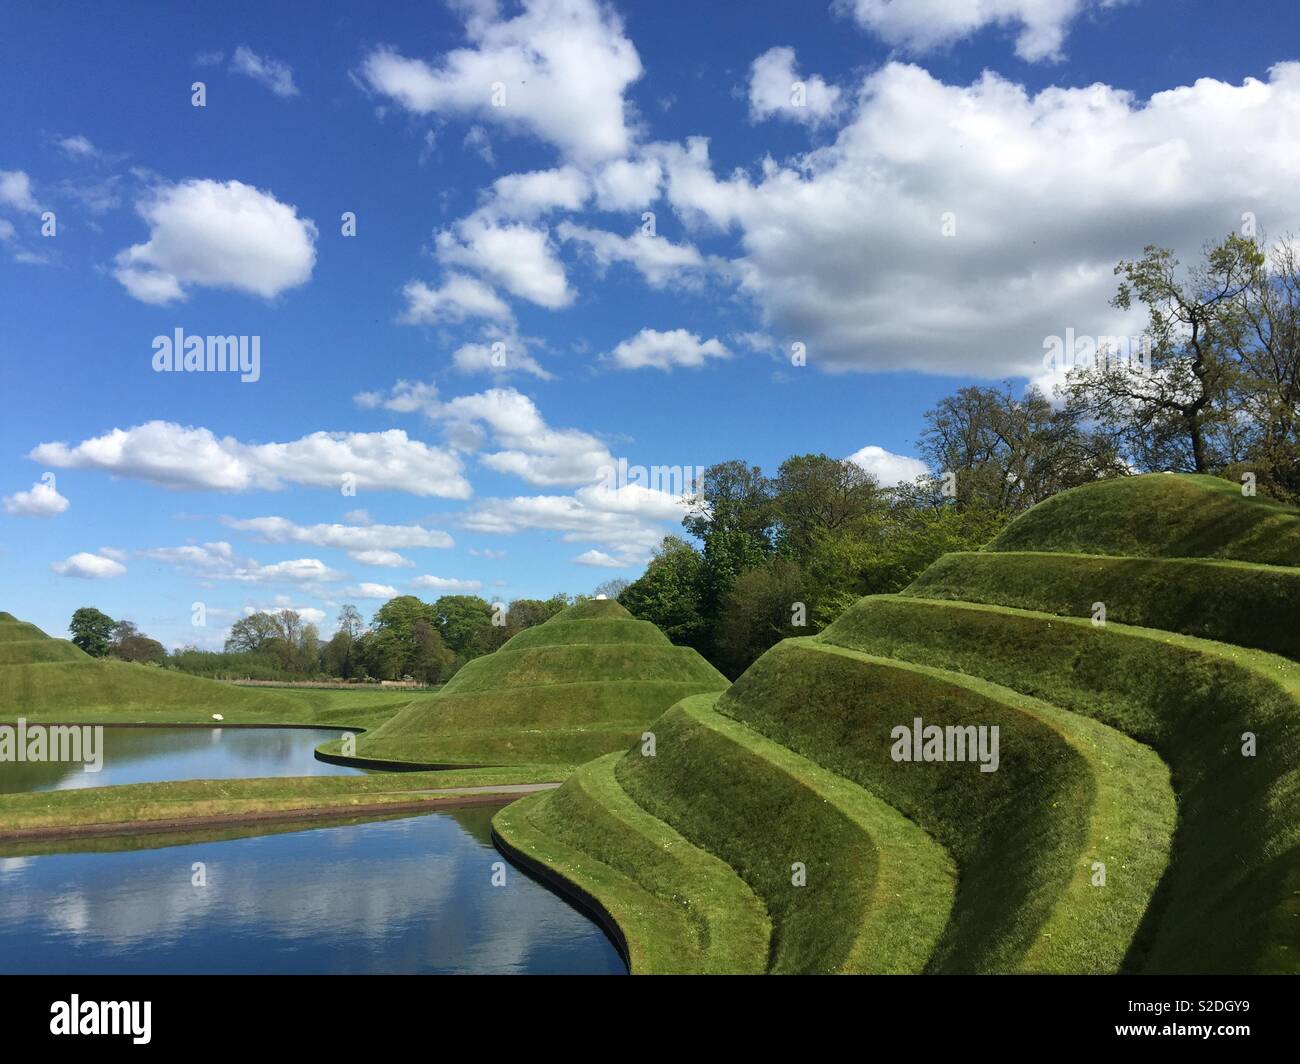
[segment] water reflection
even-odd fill
[[[132,783],[203,779],[229,779],[268,776],[356,775],[363,770],[316,761],[313,750],[319,744],[339,736],[339,731],[329,729],[141,728],[105,727],[103,768],[99,773],[85,772],[80,764],[0,762],[0,794],[110,786]]]
[[[623,972],[623,963],[597,925],[509,865],[504,886],[491,886],[492,864],[503,860],[488,842],[491,807],[222,841],[191,842],[158,849],[0,858],[0,973],[342,973]],[[205,865],[207,886],[193,885],[195,862]]]

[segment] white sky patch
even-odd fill
[[[328,524],[300,525],[284,517],[267,516],[244,519],[223,516],[222,523],[234,530],[247,533],[266,543],[295,543],[334,548],[350,551],[409,549],[413,548],[443,549],[455,546],[452,537],[444,531],[429,529],[420,525],[352,524]]]
[[[373,582],[363,582],[347,588],[343,591],[344,597],[368,600],[389,600],[398,596],[399,592],[395,587]]]
[[[54,468],[93,469],[170,488],[227,491],[276,490],[289,483],[339,490],[350,482],[359,490],[395,490],[419,496],[466,498],[472,493],[458,457],[449,451],[410,439],[402,429],[370,433],[335,433],[319,432],[285,443],[248,444],[228,436],[220,438],[206,428],[186,427],[170,422],[154,421],[127,429],[115,429],[72,446],[62,442],[42,443],[31,452],[31,459]]]
[[[606,509],[572,495],[571,496],[517,496],[512,499],[486,499],[461,517],[462,526],[472,531],[507,535],[529,530],[545,530],[560,532],[562,541],[573,543],[595,543],[608,549],[607,553],[644,562],[665,534],[663,528],[643,519],[636,514]]]
[[[566,221],[556,226],[556,234],[560,239],[585,245],[597,263],[604,269],[616,261],[633,265],[653,288],[662,288],[672,282],[686,282],[698,279],[698,271],[705,269],[706,261],[697,249],[690,245],[677,245],[656,234],[651,234],[639,229],[629,236],[620,236],[610,232],[577,225]]]
[[[835,0],[834,8],[853,17],[864,28],[874,33],[887,43],[917,54],[928,52],[971,36],[988,26],[1018,29],[1015,47],[1017,55],[1030,62],[1059,59],[1070,24],[1082,13],[1117,6],[1126,0]]]
[[[499,178],[493,184],[479,213],[489,217],[532,221],[557,209],[572,211],[580,210],[591,194],[589,181],[578,168],[570,165],[559,168],[512,174]]]
[[[107,579],[121,576],[127,572],[127,567],[115,560],[99,554],[84,552],[75,554],[64,560],[51,564],[52,571],[60,576],[84,579]]]
[[[545,380],[554,379],[554,375],[545,369],[527,350],[522,340],[516,336],[504,336],[499,339],[486,343],[469,343],[461,345],[453,352],[452,363],[457,372],[464,374],[486,373],[499,378],[515,373],[523,373]]]
[[[246,46],[240,45],[233,54],[230,68],[231,72],[249,77],[272,91],[276,96],[287,97],[297,96],[299,91],[294,81],[292,69],[289,65],[269,57],[259,55]]]
[[[309,281],[315,264],[317,228],[311,220],[299,218],[295,207],[278,201],[273,195],[237,181],[192,180],[159,188],[137,204],[137,210],[150,227],[149,241],[126,248],[116,256],[114,275],[133,297],[149,304],[163,304],[186,299],[188,286],[226,288],[269,299]]]
[[[658,161],[652,158],[634,159],[617,159],[603,165],[594,175],[592,181],[597,205],[601,210],[614,212],[645,209],[659,197],[662,178],[662,169]]]
[[[806,344],[808,364],[831,370],[911,370],[992,378],[1035,375],[1041,369],[1044,339],[1073,328],[1092,335],[1135,335],[1142,323],[1107,306],[1116,286],[1113,266],[1148,241],[1194,257],[1205,243],[1241,225],[1243,212],[1253,211],[1277,233],[1300,228],[1300,152],[1300,63],[1278,64],[1265,82],[1250,78],[1238,87],[1209,79],[1155,95],[1148,101],[1103,85],[1030,92],[991,72],[967,86],[944,84],[918,66],[890,63],[864,80],[857,112],[831,145],[803,156],[798,170],[770,163],[757,181],[738,173],[720,181],[712,172],[705,140],[655,148],[668,171],[668,200],[684,215],[739,234],[742,252],[737,264],[742,286],[760,304],[770,331]]]
[[[751,118],[756,121],[776,116],[805,124],[816,125],[826,121],[839,109],[841,92],[839,88],[828,84],[818,75],[802,76],[797,72],[795,50],[788,47],[774,47],[753,61],[750,72],[749,101]]]
[[[0,204],[27,213],[39,213],[42,209],[34,198],[31,179],[26,172],[19,170],[10,171],[0,170]]]
[[[17,492],[4,498],[3,505],[6,513],[16,516],[41,517],[52,517],[67,511],[70,505],[69,500],[58,492],[54,484],[42,481],[33,484],[30,490]]]
[[[551,245],[546,227],[537,228],[524,224],[495,224],[482,214],[473,214],[457,223],[454,231],[443,231],[437,234],[435,242],[439,261],[449,266],[471,269],[485,275],[514,295],[548,309],[560,309],[572,303],[574,295],[568,284],[564,268]]]
[[[422,575],[411,582],[411,586],[424,590],[433,590],[443,592],[471,592],[480,590],[482,586],[481,581],[470,579],[445,578],[431,575]]]
[[[370,566],[388,568],[415,568],[415,562],[392,550],[374,549],[367,549],[349,552],[351,558],[361,564]]]
[[[58,143],[66,155],[75,160],[83,160],[93,158],[99,154],[93,143],[83,135],[78,134],[61,138]]]
[[[467,18],[466,34],[471,46],[452,50],[432,62],[405,57],[391,48],[375,49],[362,62],[361,76],[373,92],[389,97],[412,113],[454,115],[495,123],[513,131],[526,131],[554,145],[575,161],[590,163],[624,156],[632,143],[624,92],[643,73],[640,60],[615,11],[591,0],[524,0],[519,15],[503,19],[497,8],[485,8]],[[493,84],[503,86],[503,106],[493,106]]]
[[[900,483],[912,483],[919,477],[927,474],[929,470],[925,462],[911,457],[895,454],[877,445],[867,445],[847,457],[847,461],[852,462],[874,477],[882,487],[892,487]]]
[[[282,610],[289,610],[297,614],[306,623],[322,626],[327,619],[326,612],[316,607],[297,605],[287,596],[277,595],[274,602],[270,605],[244,605],[241,611],[245,617],[257,613],[265,613],[274,614]],[[222,612],[209,607],[208,612],[209,619]]]
[[[667,371],[675,367],[700,368],[709,359],[729,359],[733,353],[717,338],[702,340],[700,336],[679,328],[664,333],[647,327],[633,337],[618,344],[608,357],[620,369],[654,368]]]
[[[218,541],[174,547],[152,548],[137,551],[137,556],[177,567],[204,579],[248,583],[279,583],[312,584],[341,580],[345,574],[332,569],[319,559],[311,558],[294,559],[266,564],[238,556],[229,542]]]
[[[472,318],[508,321],[514,319],[509,307],[496,293],[492,287],[475,278],[459,273],[450,273],[439,288],[433,288],[421,281],[413,280],[404,285],[403,291],[406,307],[398,319],[401,324],[428,325],[443,323],[459,323]]]
[[[594,549],[589,549],[571,560],[575,564],[592,567],[611,568],[627,568],[639,563],[617,558],[605,552]]]

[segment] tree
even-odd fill
[[[273,616],[264,612],[255,612],[233,623],[223,648],[230,653],[257,653],[267,649],[272,642],[281,637],[281,627]]]
[[[851,461],[831,458],[824,454],[807,454],[788,458],[782,463],[772,484],[773,511],[777,521],[777,544],[789,557],[801,557],[825,534],[837,531],[874,510],[882,509],[887,503],[875,478]]]
[[[94,607],[84,607],[76,610],[73,615],[69,627],[73,643],[92,657],[103,657],[108,654],[113,633],[118,622]]]
[[[438,631],[444,644],[453,651],[462,664],[491,650],[493,607],[481,597],[470,595],[449,595],[438,598],[433,604],[432,609]]]
[[[710,639],[700,605],[700,586],[703,569],[703,560],[700,553],[679,537],[667,535],[656,550],[643,575],[628,586],[620,597],[620,602],[635,617],[653,622],[676,644],[703,650]]]
[[[142,634],[133,622],[124,620],[116,623],[109,652],[114,657],[124,661],[143,663],[162,663],[167,657],[166,651],[161,643]]]
[[[945,475],[954,475],[957,507],[983,509],[1005,515],[1018,513],[1058,492],[1106,476],[1121,475],[1125,470],[1113,438],[1085,429],[1086,412],[1078,405],[1057,408],[1035,387],[1030,386],[1018,400],[1007,384],[1000,389],[971,386],[945,398],[924,414],[926,425],[917,443],[922,456],[942,481]]]
[[[784,557],[774,557],[738,576],[729,593],[721,615],[717,640],[721,670],[733,680],[765,651],[786,637],[813,634],[807,623],[807,593],[809,588],[801,567],[797,562]]]
[[[622,578],[615,578],[603,582],[595,588],[593,594],[597,597],[603,596],[608,599],[618,600],[631,582]]]
[[[1245,309],[1265,259],[1255,241],[1233,234],[1207,250],[1203,262],[1183,277],[1171,250],[1148,245],[1139,261],[1121,261],[1114,270],[1124,278],[1111,305],[1126,311],[1139,303],[1147,308],[1148,320],[1144,335],[1150,365],[1100,357],[1096,364],[1072,370],[1064,388],[1073,408],[1096,418],[1115,438],[1138,468],[1210,472],[1231,458],[1218,437],[1232,428],[1233,392],[1239,385],[1236,357],[1249,329]]]

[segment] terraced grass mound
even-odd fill
[[[357,741],[356,755],[362,761],[443,766],[499,764],[578,764],[626,747],[660,714],[685,696],[724,689],[727,680],[693,650],[674,646],[653,625],[634,619],[614,600],[594,600],[568,608],[541,625],[520,632],[495,653],[468,662],[437,695],[416,700],[389,721]],[[335,743],[321,749],[334,753]]]
[[[91,658],[70,642],[50,637],[37,627],[0,612],[0,721],[28,720],[111,724],[211,722],[213,713],[221,714],[228,723],[273,723],[308,722],[313,716],[310,704],[287,692],[247,689],[149,666]]]
[[[863,598],[817,638],[788,640],[767,652],[720,699],[686,699],[650,727],[658,744],[653,758],[634,747],[613,765],[623,796],[733,871],[763,904],[772,926],[769,971],[868,971],[1300,973],[1300,662],[1300,513],[1209,477],[1153,475],[1088,485],[1051,499],[1011,524],[985,552],[943,558],[901,595]],[[563,833],[568,875],[576,880],[597,864],[595,791],[557,822],[532,825],[538,850]],[[876,889],[899,839],[887,826],[902,823],[913,834],[905,852],[927,854],[887,890]],[[998,770],[987,773],[960,752],[983,729],[999,729]],[[689,865],[664,866],[651,891],[689,898],[698,885]],[[901,738],[925,724],[943,737],[930,761],[900,756]],[[638,886],[634,863],[613,888],[590,879],[596,900]],[[950,905],[939,888],[945,860],[957,878]],[[807,869],[807,886],[790,889],[790,867],[797,860]],[[657,923],[649,909],[637,935],[655,942]],[[898,934],[923,945],[924,957],[899,951]],[[878,816],[853,816],[860,795]]]
[[[1285,566],[1300,566],[1300,511],[1261,496],[1243,497],[1241,486],[1213,476],[1157,473],[1098,482],[1066,491],[1046,500],[1013,522],[987,547],[992,551],[1039,551],[1164,558],[1216,558]]]

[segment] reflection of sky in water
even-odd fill
[[[247,778],[261,776],[358,775],[362,770],[316,761],[313,750],[320,743],[340,737],[341,731],[325,729],[139,728],[105,728],[102,771],[86,772],[80,764],[39,764],[0,762],[0,793],[71,789],[174,780]]]
[[[492,864],[504,860],[486,841],[492,807],[356,825],[131,852],[0,859],[0,973],[347,972],[622,972],[624,966],[597,925],[507,863],[506,886],[491,886]],[[192,886],[192,864],[206,863],[207,887]]]

